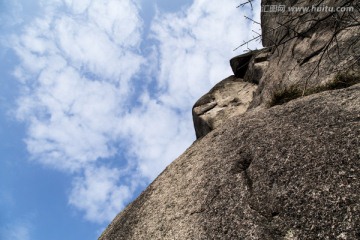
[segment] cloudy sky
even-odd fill
[[[195,141],[191,115],[191,106],[216,83],[232,74],[228,59],[245,51],[247,46],[233,51],[241,43],[255,35],[252,30],[259,31],[259,26],[246,20],[244,14],[259,21],[260,3],[256,0],[253,11],[249,6],[237,8],[242,0],[152,0],[0,0],[0,55],[1,59],[0,102],[0,240],[63,240],[96,239],[117,213],[136,197],[161,171]],[[258,42],[250,48],[260,47]]]

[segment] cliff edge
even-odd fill
[[[307,12],[262,13],[263,43],[266,48],[235,57],[230,62],[234,75],[222,81],[196,102],[193,108],[194,123],[197,139],[182,155],[170,164],[138,198],[118,214],[99,239],[104,240],[127,239],[281,239],[360,239],[360,40],[360,17],[358,1],[340,0],[322,0],[319,4],[338,7],[354,7],[352,12]],[[289,0],[283,2],[287,7],[306,6],[306,1]],[[273,0],[262,0],[262,7],[275,4]]]

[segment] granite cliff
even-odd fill
[[[353,7],[352,11],[338,12],[313,11],[305,12],[262,12],[262,38],[264,49],[253,51],[233,58],[230,62],[234,75],[223,80],[196,102],[193,108],[193,118],[197,139],[184,153],[165,169],[143,193],[117,216],[98,239],[103,240],[128,239],[323,239],[360,239],[360,55],[360,23],[359,2],[347,0],[318,0],[318,6]],[[288,0],[281,3],[287,7],[307,7],[308,1]],[[263,7],[275,4],[273,0],[262,0]]]

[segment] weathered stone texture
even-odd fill
[[[248,52],[244,54],[239,55],[235,57],[230,60],[230,65],[235,76],[235,77],[244,79],[245,82],[250,82],[256,84],[258,84],[263,74],[266,70],[268,66],[268,60],[271,55],[271,48],[264,48],[264,49]]]
[[[230,117],[244,113],[247,110],[250,103],[253,99],[253,94],[258,86],[248,82],[241,81],[243,80],[234,76],[230,76],[217,84],[206,94],[195,103],[192,113],[193,115],[194,126],[197,138],[203,137],[208,133],[221,125]]]
[[[360,165],[359,160],[360,148],[360,84],[346,89],[320,93],[262,111],[248,112],[241,116],[232,118],[224,124],[193,144],[186,152],[172,163],[139,197],[117,216],[100,238],[101,240],[130,239],[282,239],[359,239],[360,235]]]
[[[263,12],[261,16],[262,25],[262,41],[264,46],[272,49],[272,53],[269,59],[268,67],[259,82],[259,87],[250,108],[258,107],[263,108],[268,107],[276,92],[296,88],[302,91],[308,89],[313,89],[327,84],[333,80],[338,72],[345,72],[349,70],[359,71],[360,61],[360,26],[359,22],[360,18],[360,2],[356,0],[327,0],[315,1],[285,0],[280,3],[273,0],[262,0],[262,5],[284,5],[287,7],[303,7],[324,6],[337,8],[338,7],[353,7],[352,11],[339,12],[319,11],[315,10],[306,12],[285,11],[284,13],[278,12]]]
[[[266,48],[234,57],[230,62],[234,75],[222,81],[196,102],[193,108],[193,115],[196,134],[198,138],[183,154],[166,168],[163,172],[139,197],[122,211],[102,234],[99,240],[180,239],[258,239],[265,240],[292,239],[360,239],[360,45],[359,2],[348,0],[319,0],[323,5],[334,6],[355,5],[354,12],[342,15],[342,22],[337,22],[337,15],[329,15],[325,12],[304,14],[288,13],[284,14],[262,13],[263,44]],[[311,6],[310,1],[288,0],[281,2],[287,6]],[[263,5],[279,4],[272,0],[262,0]],[[330,43],[336,31],[336,42]],[[279,23],[288,23],[287,27],[279,26]],[[282,98],[274,104],[274,97]],[[355,21],[351,27],[349,21]],[[325,46],[326,52],[321,54]]]

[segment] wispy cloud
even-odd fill
[[[216,83],[227,76],[232,74],[228,61],[232,57],[237,53],[232,50],[252,35],[253,23],[244,21],[243,16],[245,12],[249,13],[248,8],[238,9],[233,1],[196,0],[191,7],[184,12],[180,12],[175,14],[158,14],[152,27],[153,32],[153,36],[159,43],[158,47],[160,55],[160,70],[158,76],[158,80],[161,88],[166,90],[162,97],[161,95],[161,100],[174,107],[186,108],[194,103],[194,99],[200,96]]]
[[[1,2],[0,15],[0,22],[2,26],[0,27],[4,28],[7,28],[12,27],[23,22],[23,19],[21,15],[22,9],[23,11],[22,6],[18,1],[14,0],[15,1],[11,1]]]
[[[111,169],[103,167],[96,168],[90,167],[85,170],[84,176],[76,178],[73,184],[73,188],[70,196],[69,203],[81,210],[85,211],[85,218],[91,221],[101,223],[110,219],[126,205],[126,201],[130,199],[133,193],[130,188],[131,186],[118,185],[118,181],[120,177],[120,171],[116,168]]]
[[[129,191],[125,188],[116,184],[120,177],[115,170],[99,168],[100,173],[114,174],[105,180],[101,174],[87,174],[95,171],[92,167],[96,161],[114,156],[118,151],[116,147],[121,137],[121,122],[123,114],[127,112],[126,105],[131,92],[133,77],[139,70],[145,59],[139,54],[139,45],[141,41],[142,20],[139,18],[137,5],[130,0],[124,1],[109,0],[107,1],[72,1],[43,3],[46,15],[35,20],[26,26],[22,34],[12,37],[12,45],[21,62],[14,74],[23,82],[23,94],[18,101],[17,117],[28,124],[27,148],[33,160],[60,170],[73,172],[84,177],[76,178],[69,203],[85,211],[86,219],[95,220],[95,214],[99,217],[98,221],[111,219],[122,206],[120,199],[128,199]],[[104,183],[112,193],[99,199],[86,199],[95,196],[90,193],[96,181]],[[103,209],[103,213],[99,213],[96,209]],[[115,201],[116,197],[120,202]]]
[[[188,8],[176,13],[157,13],[151,27],[151,38],[157,42],[153,55],[156,59],[151,59],[150,66],[157,66],[153,78],[156,79],[152,86],[153,90],[142,96],[142,107],[137,109],[125,117],[124,125],[129,132],[132,140],[130,148],[138,160],[139,168],[142,175],[152,179],[158,175],[170,161],[174,160],[194,139],[194,133],[191,115],[191,108],[197,99],[205,93],[216,83],[232,74],[229,64],[229,59],[237,54],[232,50],[252,35],[253,26],[251,22],[243,21],[243,15],[245,11],[259,21],[259,15],[253,16],[249,8],[238,9],[236,3],[229,1],[197,0]],[[259,42],[251,46],[260,47]],[[253,6],[260,7],[260,3],[258,2]]]
[[[11,43],[21,62],[14,73],[23,84],[23,93],[18,102],[17,117],[28,125],[26,143],[33,160],[60,170],[72,173],[74,177],[69,204],[84,212],[86,219],[96,222],[109,221],[129,201],[140,186],[154,178],[194,140],[191,113],[191,105],[214,84],[232,73],[228,61],[235,53],[231,50],[248,37],[251,31],[250,25],[242,20],[242,14],[232,1],[219,2],[214,0],[196,0],[190,7],[179,12],[170,14],[158,12],[151,26],[151,41],[145,44],[147,48],[153,50],[148,54],[142,53],[140,47],[143,42],[144,25],[139,14],[140,5],[134,0],[119,1],[115,0],[65,0],[61,1],[41,2],[46,14],[26,25],[22,33],[12,37]],[[128,159],[117,158],[124,154]],[[109,163],[110,159],[119,163]]]
[[[124,1],[102,1],[103,5],[95,1],[82,1],[81,4],[67,1],[70,13],[66,14],[53,11],[42,19],[38,19],[26,28],[23,34],[14,38],[14,48],[21,60],[21,66],[16,70],[16,74],[25,84],[25,93],[19,101],[18,118],[29,122],[29,137],[26,141],[29,151],[36,160],[55,167],[75,171],[81,169],[89,162],[112,156],[116,152],[112,145],[119,137],[119,133],[114,130],[120,122],[120,115],[124,111],[123,107],[130,92],[129,87],[129,82],[134,74],[138,71],[143,61],[137,49],[141,39],[139,31],[142,25],[140,18],[135,19],[137,8],[130,1],[126,4],[133,8],[125,8]],[[114,8],[118,13],[121,17],[117,18],[113,13]],[[119,29],[124,29],[121,35]]]
[[[26,221],[19,221],[21,222],[17,222],[5,225],[0,227],[0,239],[5,240],[30,240],[31,238],[31,229],[32,227],[30,223]]]

